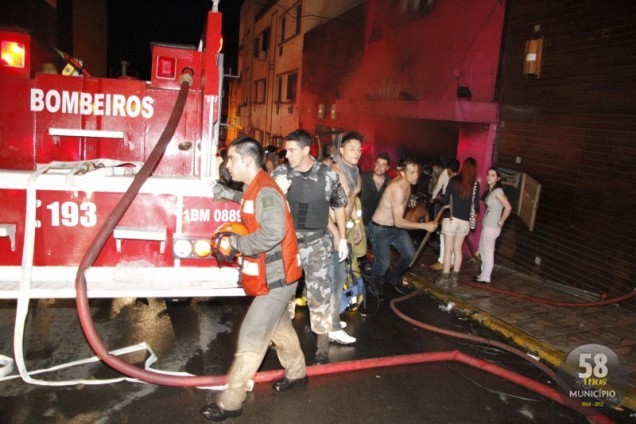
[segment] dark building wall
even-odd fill
[[[535,228],[531,233],[517,217],[503,231],[498,252],[499,260],[516,268],[536,273],[545,279],[612,296],[632,290],[636,276],[636,258],[634,244],[636,237],[636,83],[636,2],[614,0],[606,2],[587,0],[509,0],[503,42],[502,62],[499,83],[501,121],[494,161],[501,166],[526,172],[542,184],[542,188]],[[540,78],[523,76],[526,40],[544,37]],[[537,257],[541,257],[541,265],[534,264]]]
[[[417,119],[395,118],[386,118],[375,120],[375,134],[376,154],[383,151],[389,153],[393,161],[392,166],[397,166],[399,160],[406,158],[415,159],[427,163],[432,159],[440,159],[445,163],[456,156],[459,133],[457,126],[452,123]],[[368,170],[372,170],[374,158],[367,156]]]
[[[20,27],[32,31],[35,36],[42,41],[54,46],[58,46],[57,21],[57,13],[56,9],[42,0],[4,0],[0,10],[0,25],[11,27]]]
[[[300,109],[301,126],[312,131],[317,123],[326,126],[337,124],[355,124],[355,117],[349,116],[344,116],[339,112],[339,119],[335,120],[331,119],[329,111],[332,104],[350,103],[351,99],[349,84],[355,77],[361,64],[364,51],[364,29],[365,7],[361,5],[352,9],[335,19],[329,21],[305,34],[303,44],[304,48],[301,84]],[[319,104],[325,104],[325,112],[323,120],[317,118],[317,108]]]
[[[372,165],[375,153],[386,151],[397,161],[406,154],[424,159],[433,157],[445,160],[467,152],[461,142],[480,145],[479,162],[489,161],[494,134],[489,138],[489,125],[497,120],[497,105],[491,102],[493,98],[504,13],[504,4],[495,0],[474,3],[469,9],[456,2],[439,2],[423,14],[401,13],[400,3],[375,0],[363,4],[305,34],[301,94],[299,105],[301,126],[312,131],[320,125],[321,130],[340,129],[356,129],[365,136],[361,166],[365,169]],[[473,100],[459,103],[456,93],[457,85],[468,85],[473,93]],[[458,139],[458,132],[467,125],[478,125],[479,133],[468,131]],[[324,117],[318,118],[319,105],[324,105]],[[334,104],[337,112],[334,116],[329,113]],[[462,28],[461,38],[456,28]]]
[[[45,43],[66,53],[71,54],[83,61],[86,68],[92,76],[101,77],[106,76],[106,0],[58,0],[54,2],[47,2],[43,0],[9,0],[0,11],[0,24],[8,26],[19,26],[31,31],[38,43]],[[33,56],[34,73],[39,71],[38,65],[52,54],[34,43]],[[58,72],[61,72],[64,64],[57,63]],[[42,60],[38,60],[41,55]]]
[[[373,156],[368,141],[369,134],[359,127],[359,117],[351,111],[351,105],[355,102],[351,87],[356,85],[355,80],[360,69],[364,52],[365,4],[361,4],[333,19],[305,33],[303,42],[302,71],[299,101],[299,126],[315,134],[320,137],[320,147],[316,146],[311,150],[320,157],[319,148],[324,154],[335,142],[335,135],[353,129],[362,131],[365,138],[360,166],[364,169],[370,167],[368,157]],[[321,104],[323,108],[322,118],[317,115]],[[336,115],[330,114],[334,104],[336,108]]]
[[[107,44],[107,7],[106,0],[73,0],[72,4],[73,24],[73,54],[82,60],[87,67],[91,75],[97,77],[107,77],[107,62],[106,58]]]

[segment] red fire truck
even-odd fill
[[[78,266],[101,229],[112,220],[113,210],[132,185],[162,136],[170,136],[164,151],[156,153],[160,159],[121,218],[114,223],[86,276],[88,297],[178,297],[243,295],[235,265],[216,261],[210,251],[210,235],[223,223],[239,220],[238,204],[212,199],[211,186],[217,177],[217,146],[219,139],[223,63],[220,13],[213,11],[208,14],[207,27],[199,47],[153,44],[152,49],[152,74],[149,82],[127,78],[111,79],[90,77],[73,58],[65,57],[79,75],[40,73],[32,55],[36,43],[28,31],[0,29],[2,59],[0,67],[0,267],[0,298],[15,298],[25,291],[29,298],[75,298],[75,282]],[[184,74],[190,87],[183,88]],[[173,118],[178,107],[183,111]],[[180,95],[185,103],[178,106]]]

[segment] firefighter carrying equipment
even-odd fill
[[[281,251],[264,252],[254,257],[241,256],[241,278],[243,288],[247,296],[255,296],[267,294],[270,289],[294,283],[301,278],[302,272],[293,222],[290,210],[286,208],[284,212],[285,220],[285,234],[281,243]],[[261,170],[246,188],[241,206],[241,215],[243,222],[250,233],[257,231],[260,227],[256,217],[254,206],[258,194],[262,188],[268,187],[274,189],[284,198],[284,194],[274,180],[266,172]],[[277,281],[267,281],[266,268],[267,264],[282,259],[285,274],[285,278]]]
[[[222,262],[229,262],[234,260],[237,256],[238,252],[230,246],[229,239],[231,235],[245,235],[249,234],[248,229],[241,222],[226,222],[217,228],[217,229],[212,236],[211,243],[212,251],[217,261],[218,266],[220,267]]]

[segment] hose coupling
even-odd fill
[[[190,86],[193,85],[194,81],[193,77],[194,73],[192,69],[190,68],[184,68],[181,75],[179,79],[180,84],[182,84],[186,81]]]

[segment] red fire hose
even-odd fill
[[[186,387],[211,386],[222,385],[226,383],[227,376],[179,376],[162,374],[146,370],[138,367],[110,354],[100,338],[91,316],[88,299],[85,273],[93,264],[116,226],[136,196],[141,187],[156,167],[175,131],[181,116],[192,80],[192,72],[186,72],[181,78],[181,86],[174,109],[163,133],[147,160],[102,227],[82,259],[78,268],[75,284],[76,290],[76,303],[80,322],[85,335],[90,345],[100,359],[109,366],[123,374],[151,384]],[[334,373],[427,362],[456,361],[481,369],[525,387],[564,405],[568,406],[561,395],[554,389],[514,372],[455,350],[455,351],[424,353],[352,361],[307,367],[309,377]],[[409,299],[417,293],[391,301],[391,307],[400,318],[427,330],[494,346],[516,354],[532,362],[556,381],[557,377],[551,369],[516,349],[502,343],[475,336],[458,333],[427,325],[407,317],[395,307],[396,303]],[[266,382],[275,380],[283,376],[283,370],[256,373],[254,382]],[[612,422],[604,416],[587,417],[597,423],[607,423]]]
[[[186,70],[180,77],[181,85],[174,108],[166,126],[157,143],[146,161],[95,237],[79,265],[75,281],[76,295],[76,303],[80,322],[88,342],[99,358],[111,367],[123,374],[154,384],[176,386],[212,386],[223,384],[224,377],[219,376],[197,377],[181,377],[156,373],[142,369],[121,359],[110,353],[101,340],[94,325],[91,314],[88,299],[85,273],[93,264],[111,235],[113,230],[126,212],[144,183],[150,176],[158,164],[175,132],[185,106],[189,89],[193,81],[193,74],[192,70]]]
[[[516,355],[529,362],[543,371],[559,385],[566,387],[561,378],[549,367],[516,348],[500,342],[482,337],[448,330],[418,321],[404,314],[397,308],[396,304],[407,300],[419,294],[417,291],[408,295],[391,300],[390,305],[396,315],[415,326],[432,332],[466,340],[476,343],[489,345]],[[581,412],[581,406],[572,404],[554,389],[516,373],[488,362],[458,351],[450,360],[461,362],[502,377],[545,396],[573,409]],[[588,417],[591,422],[602,423],[610,423],[614,421],[602,415]]]

